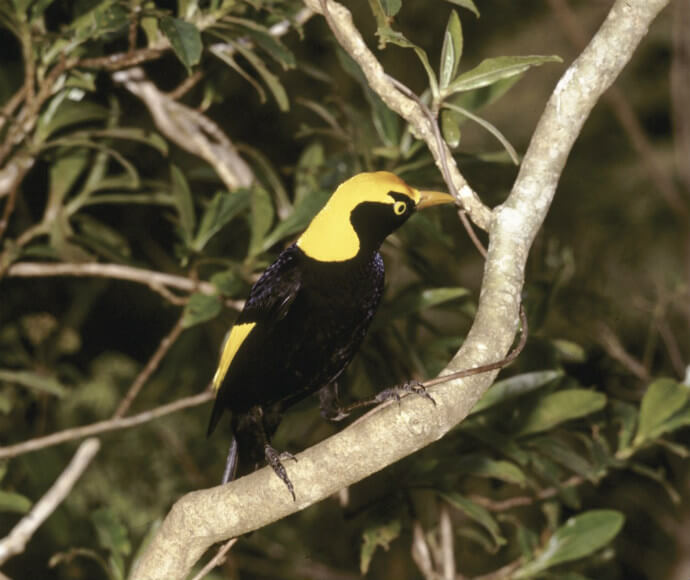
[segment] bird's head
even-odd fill
[[[344,182],[338,187],[322,210],[317,214],[297,242],[298,247],[311,258],[327,262],[344,261],[353,258],[362,252],[375,251],[387,236],[398,228],[417,210],[440,204],[453,202],[454,198],[448,194],[434,191],[420,191],[410,186],[390,172],[372,172],[358,174]]]

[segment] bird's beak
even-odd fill
[[[453,203],[455,202],[454,197],[447,193],[432,191],[416,191],[419,195],[419,200],[416,205],[416,209],[424,209],[433,206],[442,204]]]

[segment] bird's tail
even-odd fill
[[[216,427],[225,410],[223,405],[219,403],[219,398],[215,398],[214,404],[208,426],[207,433],[207,438],[212,434]]]

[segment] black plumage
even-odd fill
[[[277,453],[268,443],[285,409],[318,390],[334,383],[358,350],[380,302],[384,285],[384,263],[378,250],[385,237],[404,223],[417,208],[453,201],[447,194],[417,191],[392,174],[382,172],[358,175],[342,184],[296,243],[285,249],[253,286],[244,307],[226,341],[214,382],[217,394],[208,428],[208,436],[213,432],[225,410],[230,410],[233,437],[223,482],[234,477],[239,457],[249,470],[265,457],[294,496],[294,490]]]

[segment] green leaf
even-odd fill
[[[170,42],[172,48],[178,58],[190,73],[193,66],[199,63],[203,48],[200,32],[195,25],[189,22],[176,18],[166,16],[161,19],[159,24],[160,29]]]
[[[612,541],[622,528],[624,521],[623,513],[613,510],[592,510],[571,518],[553,534],[544,550],[536,559],[517,571],[513,578],[520,579],[529,578],[553,566],[585,557],[604,547]]]
[[[101,129],[90,131],[84,136],[92,137],[111,138],[129,140],[139,142],[148,145],[164,155],[168,155],[168,143],[158,133],[148,130],[132,127],[113,127],[111,128]]]
[[[602,409],[606,403],[606,398],[604,394],[585,389],[568,389],[547,394],[541,398],[519,418],[519,424],[518,435],[525,435],[548,430],[563,422],[582,417]]]
[[[634,445],[638,445],[646,440],[654,438],[666,431],[665,422],[688,403],[689,389],[672,379],[663,378],[655,381],[649,386],[642,400],[639,417],[638,429],[634,441]]]
[[[233,296],[241,292],[245,285],[242,279],[232,270],[227,270],[223,271],[217,272],[211,276],[210,281],[216,288],[220,294],[227,296]]]
[[[531,55],[529,56],[495,57],[483,60],[478,66],[462,74],[446,87],[444,94],[448,95],[459,92],[473,90],[522,73],[533,66],[538,66],[547,62],[562,62],[559,56],[551,56]]]
[[[249,205],[251,195],[249,189],[239,189],[231,193],[223,191],[217,192],[206,208],[201,219],[197,233],[191,245],[194,250],[199,252],[205,247],[209,240],[242,211]]]
[[[513,398],[521,396],[544,386],[554,380],[563,376],[563,372],[559,370],[547,370],[545,371],[538,371],[517,375],[495,383],[483,396],[473,409],[471,413],[476,413]]]
[[[456,76],[463,50],[463,36],[461,24],[457,11],[452,10],[447,25],[444,36],[444,40],[441,53],[439,80],[441,90],[443,90],[452,80]]]
[[[379,27],[376,33],[383,43],[388,42],[404,48],[411,48],[415,51],[427,74],[429,82],[429,86],[433,99],[437,100],[439,96],[438,82],[434,71],[430,64],[426,52],[420,47],[408,40],[403,34],[388,27],[383,28]]]
[[[50,394],[59,397],[64,397],[67,393],[66,388],[54,377],[27,370],[20,370],[0,369],[0,381],[16,384],[44,393]]]
[[[459,145],[461,137],[460,123],[461,117],[455,112],[444,108],[441,112],[441,130],[444,139],[452,149]]]
[[[415,286],[407,289],[399,295],[381,311],[374,322],[374,328],[379,328],[390,323],[391,320],[411,315],[456,299],[465,297],[470,295],[470,291],[466,288],[454,287],[445,287],[426,289]]]
[[[482,526],[491,536],[496,546],[504,545],[506,541],[502,535],[498,524],[488,510],[476,503],[455,492],[443,493],[440,496],[453,507],[460,510],[467,516]]]
[[[232,44],[249,62],[259,74],[266,84],[273,95],[281,111],[285,112],[289,110],[289,99],[287,93],[277,76],[272,73],[266,66],[262,59],[253,51],[238,43]]]
[[[93,9],[78,17],[68,29],[74,33],[75,40],[79,42],[96,39],[112,33],[123,31],[129,23],[129,12],[116,0],[104,0],[96,5]]]
[[[251,20],[227,15],[223,20],[236,24],[248,36],[286,70],[296,67],[296,61],[293,54],[275,35],[271,34],[269,30],[260,24]]]
[[[382,547],[387,550],[390,543],[400,535],[402,527],[400,519],[394,518],[386,522],[367,527],[364,531],[362,536],[363,540],[360,555],[360,569],[362,574],[366,574],[369,568],[373,555],[378,547]]]
[[[400,121],[398,116],[389,108],[385,104],[379,96],[370,87],[367,80],[358,64],[342,49],[338,48],[336,54],[340,63],[342,68],[359,83],[370,106],[372,119],[375,128],[381,140],[385,145],[394,147],[397,152],[400,139]]]
[[[267,250],[279,241],[296,233],[303,231],[324,205],[330,196],[329,192],[321,190],[322,191],[315,191],[303,198],[290,215],[276,226],[272,232],[265,237],[262,244],[262,250]]]
[[[546,436],[534,439],[529,442],[529,447],[536,449],[539,452],[565,468],[592,481],[596,481],[596,476],[595,471],[588,461],[566,444],[560,440],[548,435]]]
[[[252,189],[250,201],[251,211],[251,235],[248,253],[248,257],[253,257],[262,251],[264,239],[269,231],[274,219],[274,209],[271,197],[267,190],[257,184]]]
[[[610,406],[612,417],[612,422],[620,425],[618,436],[617,450],[621,451],[626,449],[630,446],[635,430],[637,424],[638,412],[637,408],[632,404],[616,400],[610,400]]]
[[[527,484],[527,479],[523,471],[513,463],[505,460],[496,460],[482,454],[475,454],[462,457],[455,467],[461,472],[480,477],[493,478],[523,487]]]
[[[380,0],[383,10],[385,14],[388,18],[394,17],[399,11],[402,5],[402,0]]]
[[[323,166],[325,162],[325,152],[322,144],[317,141],[307,146],[302,152],[297,163],[295,174],[294,196],[296,205],[308,196],[323,189],[320,185],[319,178],[319,171]]]
[[[634,472],[648,478],[661,485],[666,492],[673,503],[677,505],[681,503],[682,499],[679,493],[673,485],[667,478],[665,469],[662,466],[656,469],[647,465],[640,463],[630,463],[629,468]]]
[[[183,318],[182,327],[187,328],[207,321],[218,315],[221,311],[222,306],[220,301],[217,296],[198,293],[194,293],[190,297],[183,314]]]
[[[183,172],[175,165],[170,165],[171,179],[171,192],[177,209],[179,220],[179,224],[185,243],[189,245],[193,237],[196,220],[192,195],[186,178]]]
[[[504,135],[500,131],[500,130],[491,123],[475,114],[457,105],[450,103],[444,103],[444,107],[450,108],[451,110],[467,117],[481,126],[494,136],[504,147],[515,165],[519,165],[519,156],[513,147]]]
[[[87,150],[81,149],[71,150],[65,155],[59,156],[50,166],[49,172],[50,180],[50,185],[49,204],[53,212],[61,211],[63,201],[84,171],[89,163],[90,154]]]
[[[580,345],[572,341],[561,339],[553,339],[551,342],[559,356],[560,360],[569,363],[584,363],[586,360],[586,353],[584,348]]]
[[[110,555],[109,563],[110,567],[116,578],[124,578],[125,564],[124,566],[125,557],[131,553],[131,545],[128,536],[127,528],[122,523],[119,517],[108,507],[98,509],[91,514],[91,520],[96,530],[101,547],[109,551]]]
[[[467,9],[474,13],[477,18],[479,18],[480,14],[473,0],[446,0],[449,2],[456,5]]]
[[[59,94],[49,103],[44,112],[40,117],[37,126],[35,138],[38,143],[43,143],[53,134],[72,125],[93,122],[99,122],[105,120],[109,113],[108,109],[102,106],[83,99],[83,92],[75,93],[75,89],[70,89]]]
[[[11,512],[23,514],[27,513],[32,508],[32,501],[26,497],[18,493],[0,490],[0,512]]]
[[[466,420],[460,428],[462,432],[478,440],[521,466],[526,466],[529,461],[530,455],[525,451],[511,438],[495,430],[477,424],[478,421]]]

